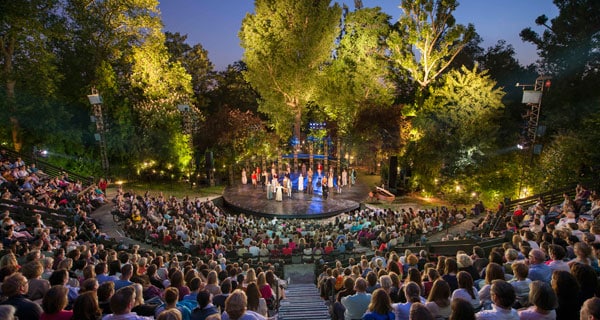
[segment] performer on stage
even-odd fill
[[[244,167],[242,170],[242,178],[241,176],[242,184],[245,185],[246,185],[248,181],[247,182],[247,177],[246,170]]]
[[[327,199],[328,195],[328,181],[327,177],[323,177],[322,180],[322,194],[324,199]]]
[[[279,202],[281,202],[283,199],[283,187],[281,185],[277,184],[275,188],[276,192],[276,195],[275,200]]]
[[[273,185],[269,182],[267,182],[267,187],[266,185],[267,191],[267,198],[268,200],[272,200],[273,198]]]
[[[251,176],[252,181],[252,185],[256,188],[257,186],[257,175],[256,171],[254,171]]]
[[[299,192],[303,192],[304,190],[304,177],[302,173],[300,173],[298,180],[298,190]]]
[[[287,177],[286,186],[287,194],[289,198],[292,198],[292,183],[291,176],[289,176]]]
[[[343,187],[347,186],[348,182],[348,173],[346,169],[345,168],[342,172],[342,187]]]

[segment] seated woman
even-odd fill
[[[555,310],[558,305],[558,302],[556,294],[548,284],[538,280],[537,280],[530,283],[529,298],[529,302],[533,304],[528,308],[517,311],[521,320],[552,320],[556,319],[556,312]]]

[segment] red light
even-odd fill
[[[550,88],[551,84],[551,80],[546,80],[544,84],[545,89],[546,88]]]

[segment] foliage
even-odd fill
[[[337,3],[330,8],[329,1],[294,1],[256,0],[253,14],[248,13],[243,20],[239,36],[242,46],[245,50],[243,59],[248,67],[244,74],[246,79],[261,96],[259,111],[268,115],[277,133],[285,140],[290,136],[289,129],[293,124],[295,137],[300,137],[302,115],[308,102],[314,100],[316,89],[319,85],[318,77],[324,64],[330,60],[335,38],[338,33],[338,26],[341,9]]]
[[[501,100],[503,93],[485,71],[479,72],[476,65],[472,70],[463,66],[460,70],[453,70],[444,75],[442,85],[431,90],[430,96],[425,102],[423,112],[413,120],[415,131],[402,167],[413,167],[413,184],[431,189],[437,188],[435,181],[453,181],[458,180],[467,181],[473,177],[480,177],[486,160],[493,159],[497,147],[495,139],[498,126],[497,120],[503,107]],[[478,190],[476,183],[471,182],[465,186]]]
[[[423,89],[430,85],[436,79],[449,67],[453,60],[475,35],[474,26],[457,24],[452,13],[458,6],[458,2],[454,0],[403,0],[400,7],[403,13],[396,27],[387,40],[393,62],[400,68],[406,69],[415,83]],[[416,109],[420,107],[425,97],[417,95]]]
[[[539,62],[539,70],[541,74],[552,76],[552,86],[544,98],[544,111],[547,115],[547,123],[549,135],[560,133],[562,129],[572,130],[578,127],[584,118],[597,110],[597,103],[600,86],[600,2],[592,0],[575,1],[571,0],[554,0],[554,4],[559,8],[559,16],[549,20],[544,14],[537,18],[535,23],[547,27],[541,36],[530,28],[523,29],[520,34],[522,39],[537,46],[538,52],[542,58]],[[571,115],[565,118],[564,114]]]
[[[57,13],[59,2],[52,0],[36,0],[32,1],[3,1],[0,6],[0,80],[3,90],[0,94],[1,120],[2,126],[10,128],[10,140],[14,149],[20,150],[25,142],[29,146],[42,139],[47,134],[51,134],[51,139],[59,139],[54,135],[73,135],[67,130],[60,132],[62,128],[57,123],[61,116],[68,117],[62,108],[57,108],[55,114],[52,109],[57,105],[54,94],[57,90],[57,83],[63,78],[57,72],[55,64],[56,57],[52,47],[52,40],[60,34],[62,21]],[[35,132],[36,123],[32,124],[32,120],[49,120],[42,123],[44,132]],[[44,119],[39,118],[39,113],[49,115]]]
[[[326,69],[318,101],[322,105],[326,114],[338,124],[340,135],[348,134],[350,126],[357,120],[357,115],[365,108],[373,108],[383,105],[390,105],[393,100],[394,87],[389,78],[385,42],[383,41],[387,36],[390,30],[389,20],[390,16],[381,12],[381,8],[367,8],[349,12],[344,15],[342,32],[337,43],[334,59]]]
[[[187,35],[182,35],[175,33],[166,32],[166,46],[170,56],[171,61],[178,61],[184,67],[186,71],[191,77],[191,81],[194,94],[194,100],[199,108],[206,107],[209,103],[207,96],[210,91],[210,87],[214,84],[213,78],[214,78],[213,64],[208,58],[208,51],[204,49],[201,44],[196,44],[192,47],[186,43]]]
[[[563,186],[577,181],[578,177],[578,173],[582,164],[586,163],[586,159],[581,156],[585,154],[586,144],[577,134],[570,132],[565,132],[554,136],[551,143],[546,147],[539,160],[539,171],[541,175],[538,181],[545,183],[541,186],[545,189],[552,189]]]

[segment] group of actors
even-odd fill
[[[323,173],[323,164],[317,163],[317,173],[314,174],[311,167],[307,169],[305,164],[302,164],[298,178],[297,187],[298,192],[313,194],[316,189],[320,189],[323,198],[327,200],[330,190],[334,189],[341,194],[342,187],[354,185],[356,178],[356,174],[353,168],[350,173],[345,169],[339,174],[336,181],[333,168],[330,169],[328,174]],[[291,169],[288,165],[286,171],[282,173],[282,179],[280,182],[280,177],[277,171],[275,164],[272,163],[271,172],[263,171],[258,166],[250,175],[250,181],[256,189],[260,183],[264,192],[265,188],[268,200],[283,201],[284,195],[292,199],[292,194],[293,186]],[[249,183],[245,167],[242,171],[241,181],[245,185]]]

